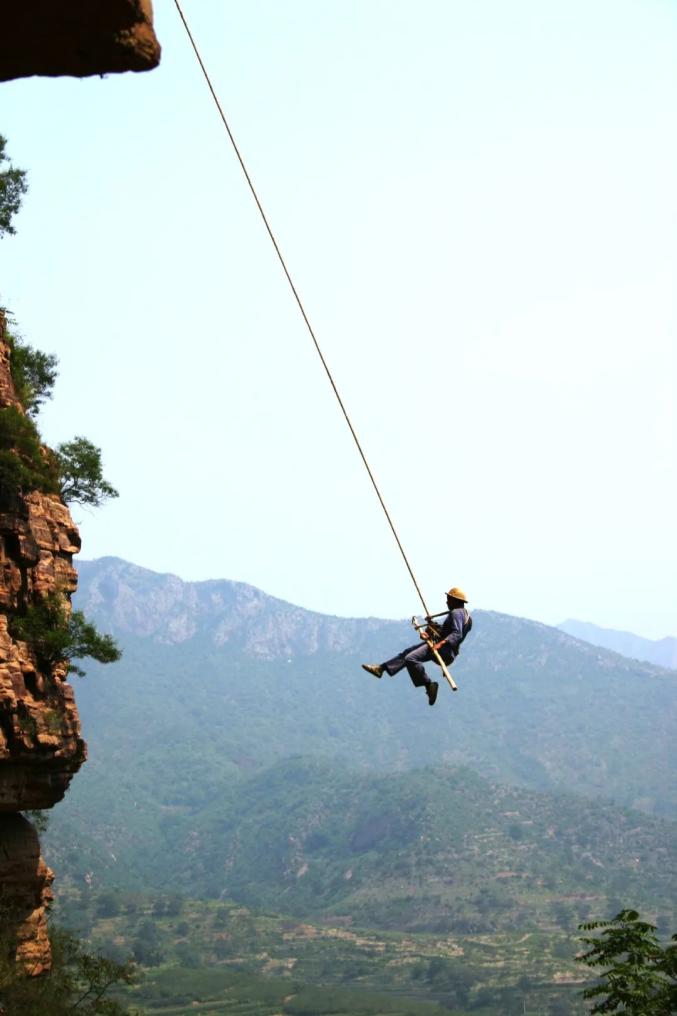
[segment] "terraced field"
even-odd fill
[[[120,958],[132,954],[140,961],[139,982],[124,998],[148,1013],[179,1016],[197,1013],[249,1014],[253,1016],[347,1014],[363,1016],[467,1014],[550,1013],[573,1014],[585,1012],[577,994],[585,978],[574,958],[578,941],[566,932],[539,932],[462,935],[450,934],[410,934],[359,929],[335,923],[310,923],[272,914],[260,914],[230,902],[174,901],[171,915],[163,914],[163,899],[128,897],[126,909],[113,916],[95,917],[96,909],[107,909],[109,898],[90,899],[91,910],[77,909],[74,900],[61,900],[61,919],[88,921],[87,936],[92,947]]]

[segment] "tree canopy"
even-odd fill
[[[15,234],[15,229],[11,221],[19,210],[22,199],[27,190],[26,172],[11,165],[5,153],[6,145],[6,139],[0,134],[0,237],[6,234]],[[3,168],[3,163],[8,163],[8,168]]]
[[[117,490],[103,477],[100,449],[85,437],[77,436],[70,441],[57,445],[56,454],[61,484],[61,495],[66,502],[99,507],[106,499],[119,497]]]

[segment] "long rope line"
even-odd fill
[[[430,613],[420,588],[370,466],[313,329],[303,304],[258,196],[207,70],[178,0],[173,0],[221,119],[225,128],[255,202],[309,333],[359,453],[416,590],[426,615]]]

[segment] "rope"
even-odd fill
[[[255,202],[306,326],[344,417],[396,542],[426,615],[430,613],[422,593],[366,456],[342,399],[297,290],[255,188],[200,53],[178,0],[173,0],[219,114],[227,133]]]

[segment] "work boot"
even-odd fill
[[[428,699],[429,705],[432,706],[435,704],[438,692],[439,687],[438,682],[431,681],[426,687],[426,691]]]
[[[377,678],[381,678],[385,669],[382,665],[362,664],[363,669]]]

